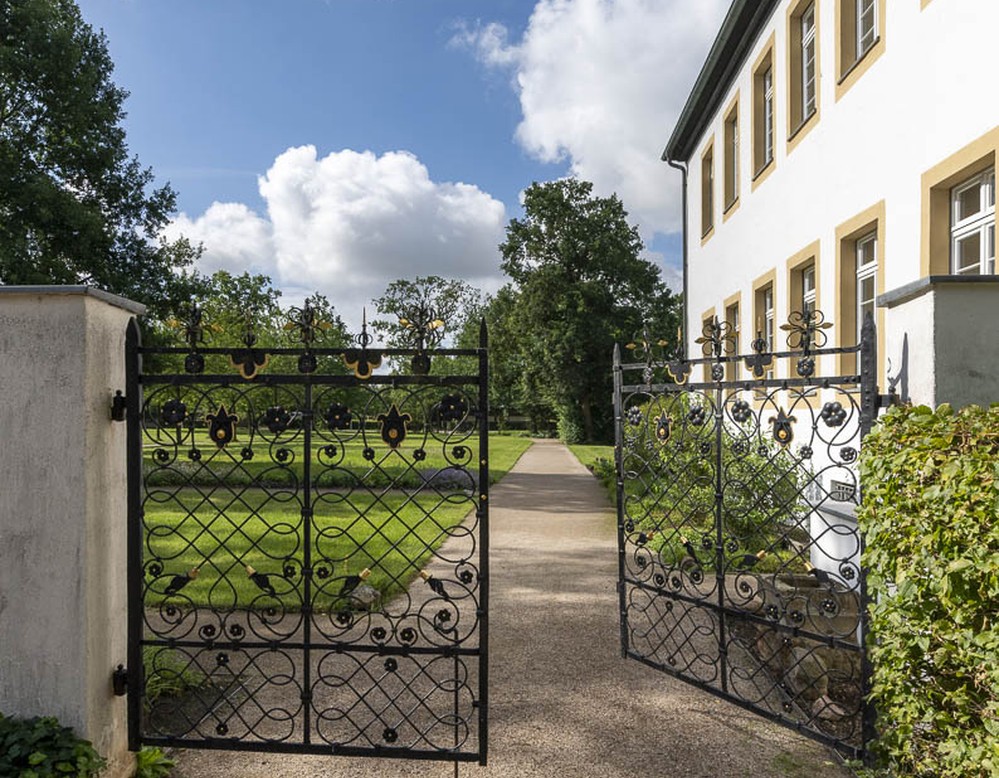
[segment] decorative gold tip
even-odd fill
[[[431,328],[434,329],[443,327],[446,323],[440,319],[435,319],[431,324]]]
[[[193,567],[188,574],[189,579],[195,579],[199,576],[200,571],[198,567]]]
[[[758,560],[761,560],[768,556],[768,552],[765,550],[761,550],[755,555]]]
[[[684,536],[680,536],[680,540],[681,544],[685,545],[689,542],[688,541]]]
[[[630,342],[625,345],[625,348],[629,350],[633,350],[637,348],[637,344],[633,342]]]
[[[316,325],[320,330],[326,331],[331,330],[333,326],[331,322],[325,321],[321,321]]]
[[[359,578],[362,580],[366,580],[371,574],[371,570],[368,568],[366,568],[359,573]]]
[[[668,345],[668,341],[665,339],[660,339],[657,341],[657,345],[661,347]]]
[[[245,568],[246,571],[248,576],[253,576],[256,572],[255,568],[249,565],[246,565]]]
[[[283,329],[287,331],[292,329],[296,327],[297,326],[295,322],[289,321],[283,325]]]
[[[410,322],[407,318],[403,317],[399,317],[399,324],[405,327],[407,327],[412,326]]]
[[[804,563],[807,572],[811,573],[815,568],[810,562],[806,560]]]
[[[173,317],[166,320],[166,324],[168,327],[176,329],[182,326],[181,322],[177,319]]]
[[[424,570],[420,572],[420,576],[424,581],[428,581],[432,576],[426,571]]]

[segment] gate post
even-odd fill
[[[124,354],[126,326],[133,315],[144,313],[144,306],[82,286],[0,287],[0,624],[0,712],[14,717],[53,716],[89,740],[109,763],[108,778],[129,775],[133,760],[127,749],[125,700],[113,695],[112,671],[126,660],[126,526],[125,425],[111,421],[110,408],[113,393],[125,389]]]

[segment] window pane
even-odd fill
[[[991,274],[995,274],[995,238],[994,240],[995,229],[994,224],[989,226],[987,231],[986,254],[986,273]]]
[[[976,181],[974,185],[963,188],[956,191],[954,201],[954,223],[962,221],[977,213],[981,210],[981,193],[979,183]]]
[[[772,68],[768,68],[764,74],[763,78],[764,98],[764,160],[767,164],[773,159],[774,139],[773,134],[774,130],[773,111],[773,75]]]
[[[954,249],[955,273],[962,274],[976,274],[980,273],[982,250],[980,232],[975,232],[955,240]]]
[[[858,36],[857,53],[858,60],[872,46],[877,37],[877,21],[875,0],[858,0],[857,9],[857,32]]]
[[[876,234],[873,233],[858,240],[857,245],[857,266],[859,268],[877,261],[877,243]]]

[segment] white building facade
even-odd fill
[[[785,350],[779,326],[791,312],[817,307],[832,324],[829,346],[855,345],[864,313],[873,312],[878,328],[878,381],[884,391],[891,373],[903,398],[927,404],[999,401],[999,363],[995,333],[999,326],[999,280],[995,268],[995,177],[999,132],[999,105],[992,88],[995,31],[999,28],[999,4],[993,0],[734,0],[662,158],[686,169],[685,265],[686,341],[689,353],[700,356],[695,342],[705,321],[715,317],[738,330],[738,352],[745,353],[758,335],[773,339],[775,350]],[[828,357],[820,369],[830,374],[855,370],[848,357]]]

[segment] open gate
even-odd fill
[[[477,349],[427,349],[435,317],[411,318],[414,349],[374,349],[366,328],[351,348],[321,348],[320,337],[325,326],[308,306],[295,312],[285,329],[298,340],[295,348],[262,348],[248,331],[240,348],[205,347],[208,325],[195,308],[184,325],[185,348],[143,347],[134,320],[127,337],[127,407],[129,462],[129,645],[127,681],[130,744],[341,755],[420,758],[485,763],[487,738],[488,466],[487,362],[485,325]],[[376,372],[382,360],[411,366],[404,375]]]
[[[793,313],[783,329],[789,349],[774,354],[772,344],[758,333],[751,355],[735,354],[735,334],[727,322],[710,321],[697,341],[705,356],[687,360],[679,343],[672,351],[646,334],[629,345],[635,361],[623,363],[618,349],[614,361],[621,630],[623,654],[799,731],[853,758],[863,757],[872,719],[865,698],[870,684],[864,647],[867,595],[861,560],[862,538],[852,514],[861,497],[856,463],[862,438],[871,427],[877,411],[875,327],[868,316],[859,346],[825,349],[828,324],[820,312]]]

